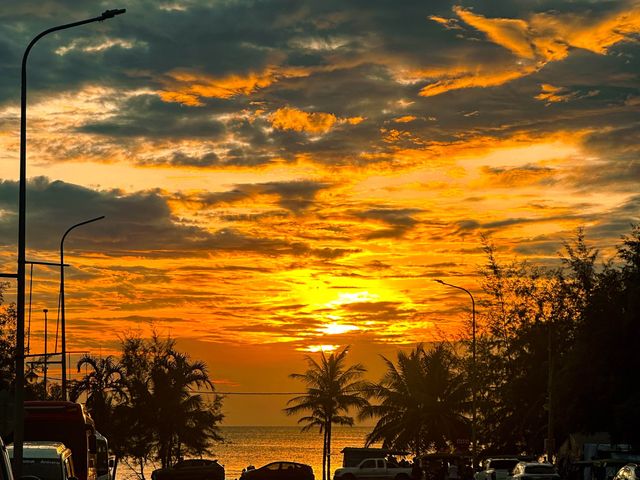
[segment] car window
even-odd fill
[[[518,464],[518,460],[495,460],[491,462],[491,468],[497,469],[504,470],[512,471],[517,464]]]
[[[549,465],[530,465],[525,468],[525,473],[530,474],[554,474],[555,470],[553,466]]]
[[[23,476],[35,476],[43,480],[61,480],[63,477],[62,463],[57,459],[35,459],[31,458],[23,460]]]
[[[375,460],[371,459],[369,460],[367,460],[362,463],[361,468],[375,468],[376,464],[375,465]]]
[[[274,471],[280,469],[280,463],[278,462],[274,462],[276,463],[267,464],[269,465],[265,466],[265,469]]]

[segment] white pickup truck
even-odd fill
[[[389,462],[383,458],[368,458],[363,460],[355,467],[342,467],[337,469],[334,474],[334,480],[402,480],[409,480],[411,476],[411,467],[401,467],[396,464]]]
[[[482,470],[474,474],[474,480],[506,480],[511,473],[515,466],[519,463],[519,459],[514,457],[496,457],[492,458],[488,458],[482,462]]]

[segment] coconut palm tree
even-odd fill
[[[467,435],[469,428],[469,421],[465,414],[469,406],[467,388],[462,376],[457,367],[457,359],[448,345],[442,343],[427,352],[421,343],[409,353],[399,352],[397,356],[397,365],[383,356],[387,371],[379,383],[370,385],[368,391],[371,396],[379,400],[379,404],[371,404],[362,409],[360,419],[379,418],[376,424],[366,439],[367,445],[382,441],[385,448],[408,449],[418,456],[433,447],[439,448],[447,446],[457,439]]]
[[[287,402],[288,407],[283,410],[288,415],[293,415],[304,412],[310,413],[299,419],[298,423],[304,425],[301,431],[307,431],[317,427],[323,435],[323,480],[329,479],[331,467],[330,457],[331,453],[331,433],[333,424],[353,426],[354,418],[348,415],[351,408],[361,409],[367,406],[368,402],[363,392],[367,384],[360,379],[366,369],[360,364],[355,364],[347,367],[345,362],[350,347],[346,347],[341,351],[329,354],[328,358],[323,351],[319,363],[310,356],[305,357],[309,368],[303,373],[293,373],[289,377],[302,381],[307,387],[307,393],[293,398]]]
[[[104,358],[100,358],[86,354],[79,359],[77,366],[78,373],[85,367],[91,368],[84,377],[72,383],[70,394],[71,400],[76,401],[82,394],[86,394],[86,406],[97,426],[103,433],[108,434],[112,422],[114,403],[127,398],[123,369],[112,355]]]
[[[170,466],[174,458],[179,458],[184,450],[199,454],[207,452],[210,448],[210,440],[222,440],[216,425],[223,417],[218,408],[220,400],[216,395],[212,409],[204,400],[202,395],[193,392],[194,389],[207,389],[213,393],[215,389],[203,361],[189,361],[188,356],[171,349],[153,363],[150,376],[152,392],[151,400],[157,421],[156,425],[159,456],[163,466]]]

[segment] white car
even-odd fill
[[[613,480],[640,480],[640,466],[635,463],[629,463],[620,469],[616,474]]]
[[[506,480],[520,460],[514,457],[496,457],[494,458],[488,458],[482,462],[482,470],[474,474],[474,480]]]
[[[560,480],[560,476],[553,465],[549,463],[527,462],[520,462],[514,467],[512,475],[507,478],[510,480]]]

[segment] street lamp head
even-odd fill
[[[110,9],[112,10],[107,10],[102,13],[100,17],[100,21],[103,21],[114,17],[117,15],[124,14],[126,11],[126,9]]]

